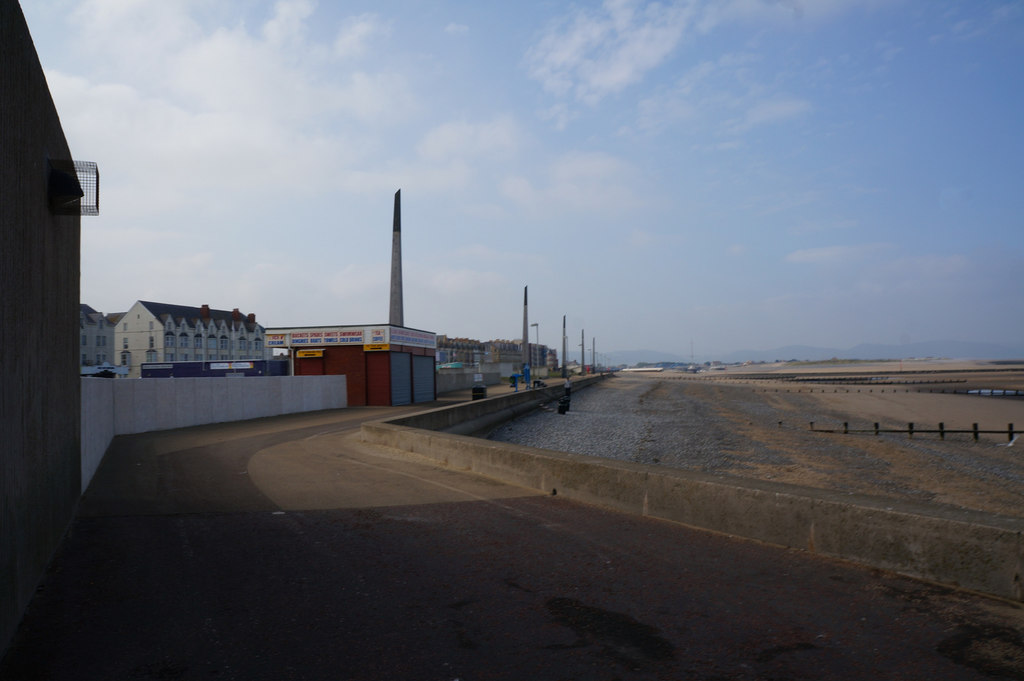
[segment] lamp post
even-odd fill
[[[566,315],[563,316],[562,352],[561,357],[560,357],[562,369],[562,377],[563,379],[568,377],[567,366],[567,346],[566,323]]]
[[[536,328],[536,332],[535,336],[536,340],[535,347],[539,350],[539,323],[530,323],[530,326]],[[530,361],[531,359],[531,365],[537,365],[531,352]]]

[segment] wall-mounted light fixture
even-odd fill
[[[96,216],[99,212],[99,175],[96,163],[87,161],[55,160],[50,159],[49,164],[48,193],[50,212],[56,215],[71,215]]]

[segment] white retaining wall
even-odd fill
[[[84,493],[114,436],[206,424],[244,420],[285,414],[347,407],[347,381],[344,376],[296,376],[200,378],[113,379],[81,378],[81,484]]]

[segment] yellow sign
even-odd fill
[[[299,358],[304,358],[323,357],[323,352],[322,348],[317,350],[297,350],[295,355]]]
[[[390,344],[365,344],[364,347],[364,351],[388,351],[390,348]]]

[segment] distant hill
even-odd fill
[[[847,349],[794,345],[767,350],[744,350],[717,355],[696,355],[696,362],[719,361],[726,363],[786,361],[790,360],[819,361],[835,358],[846,359],[903,359],[929,357],[936,357],[956,359],[1024,359],[1024,347],[1014,347],[988,343],[953,341],[930,341],[895,345],[873,344],[860,344]],[[689,363],[690,357],[677,354],[648,350],[607,352],[608,359],[614,364],[634,365],[641,362],[650,363],[666,362]]]
[[[630,350],[628,351],[616,351],[607,353],[608,360],[611,364],[616,365],[624,364],[629,365],[635,365],[642,362],[647,363],[672,362],[677,363],[688,363],[690,359],[677,354],[648,350]]]

